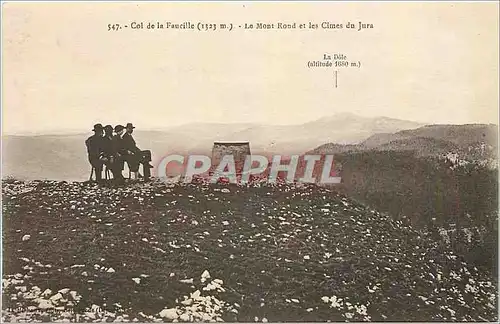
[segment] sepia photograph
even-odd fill
[[[24,2],[4,1],[1,8],[2,111],[1,168],[1,322],[248,322],[498,322],[498,237],[499,1],[323,2],[207,2],[203,1],[181,2]]]

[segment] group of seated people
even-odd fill
[[[134,127],[132,123],[127,123],[127,126],[119,125],[114,126],[110,125],[103,126],[99,123],[94,125],[93,131],[94,135],[90,136],[85,142],[87,149],[89,161],[95,171],[95,177],[98,182],[102,182],[102,173],[104,166],[111,171],[113,178],[117,181],[124,181],[123,173],[124,165],[126,161],[130,172],[130,178],[138,179],[143,177],[147,181],[150,176],[150,169],[154,166],[150,165],[152,151],[139,149],[132,135]],[[139,167],[141,163],[143,165],[144,177],[139,172]]]

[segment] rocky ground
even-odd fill
[[[497,321],[497,282],[479,269],[467,264],[444,245],[411,227],[368,208],[328,189],[309,185],[253,185],[249,186],[196,184],[132,183],[118,187],[98,186],[94,184],[41,181],[21,182],[10,180],[2,183],[3,215],[3,303],[2,320],[7,321],[252,321]]]

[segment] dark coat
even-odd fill
[[[141,150],[137,147],[133,138],[130,134],[125,134],[122,138],[118,135],[115,135],[112,140],[113,148],[119,155],[117,164],[120,164],[120,169],[124,170],[123,169],[123,162],[127,162],[131,171],[134,172],[138,172],[139,164],[142,158],[141,155]]]
[[[135,141],[131,134],[125,133],[122,139],[122,146],[125,150],[130,151],[134,154],[139,154],[142,152],[141,151],[137,146]]]
[[[113,136],[104,136],[102,139],[102,155],[106,157],[110,157],[115,155],[116,154],[113,143]]]
[[[96,135],[91,135],[85,142],[87,149],[89,160],[99,159],[99,157],[102,151],[103,141],[103,140],[102,136]]]
[[[126,151],[123,145],[123,139],[119,136],[121,135],[114,135],[111,140],[111,145],[112,151],[116,154],[121,155],[125,155],[126,153]]]

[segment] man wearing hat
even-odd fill
[[[114,179],[118,181],[122,181],[124,179],[122,173],[124,164],[124,160],[127,153],[123,146],[123,137],[126,133],[124,125],[116,125],[114,129],[115,135],[111,139],[111,151],[113,155],[113,163],[111,164],[111,168],[113,175]]]
[[[102,175],[103,163],[100,158],[102,150],[103,138],[103,125],[99,123],[94,125],[93,129],[94,135],[90,136],[85,142],[87,149],[89,162],[95,170],[96,179],[99,183],[102,179]]]
[[[113,129],[112,125],[107,125],[104,127],[103,144],[103,155],[108,157],[113,155],[114,154],[112,142],[113,134]]]
[[[113,129],[112,125],[107,125],[105,126],[104,127],[104,135],[102,139],[102,151],[100,156],[102,161],[106,165],[109,170],[112,170],[112,167],[116,153],[114,149],[112,141],[113,135]]]
[[[140,154],[141,150],[137,147],[136,143],[132,135],[133,131],[135,128],[132,123],[127,123],[125,127],[126,132],[125,133],[123,137],[124,143],[124,148],[125,148],[130,152],[128,153],[134,155],[136,154]]]
[[[149,150],[143,151],[137,147],[136,143],[132,135],[134,127],[132,123],[127,123],[125,128],[126,132],[123,136],[123,140],[122,144],[127,153],[125,159],[129,166],[131,173],[133,173],[136,179],[141,176],[139,173],[139,166],[142,162],[145,175],[144,173],[144,178],[147,180],[150,176],[150,168],[153,168],[149,163],[151,160],[151,153]]]

